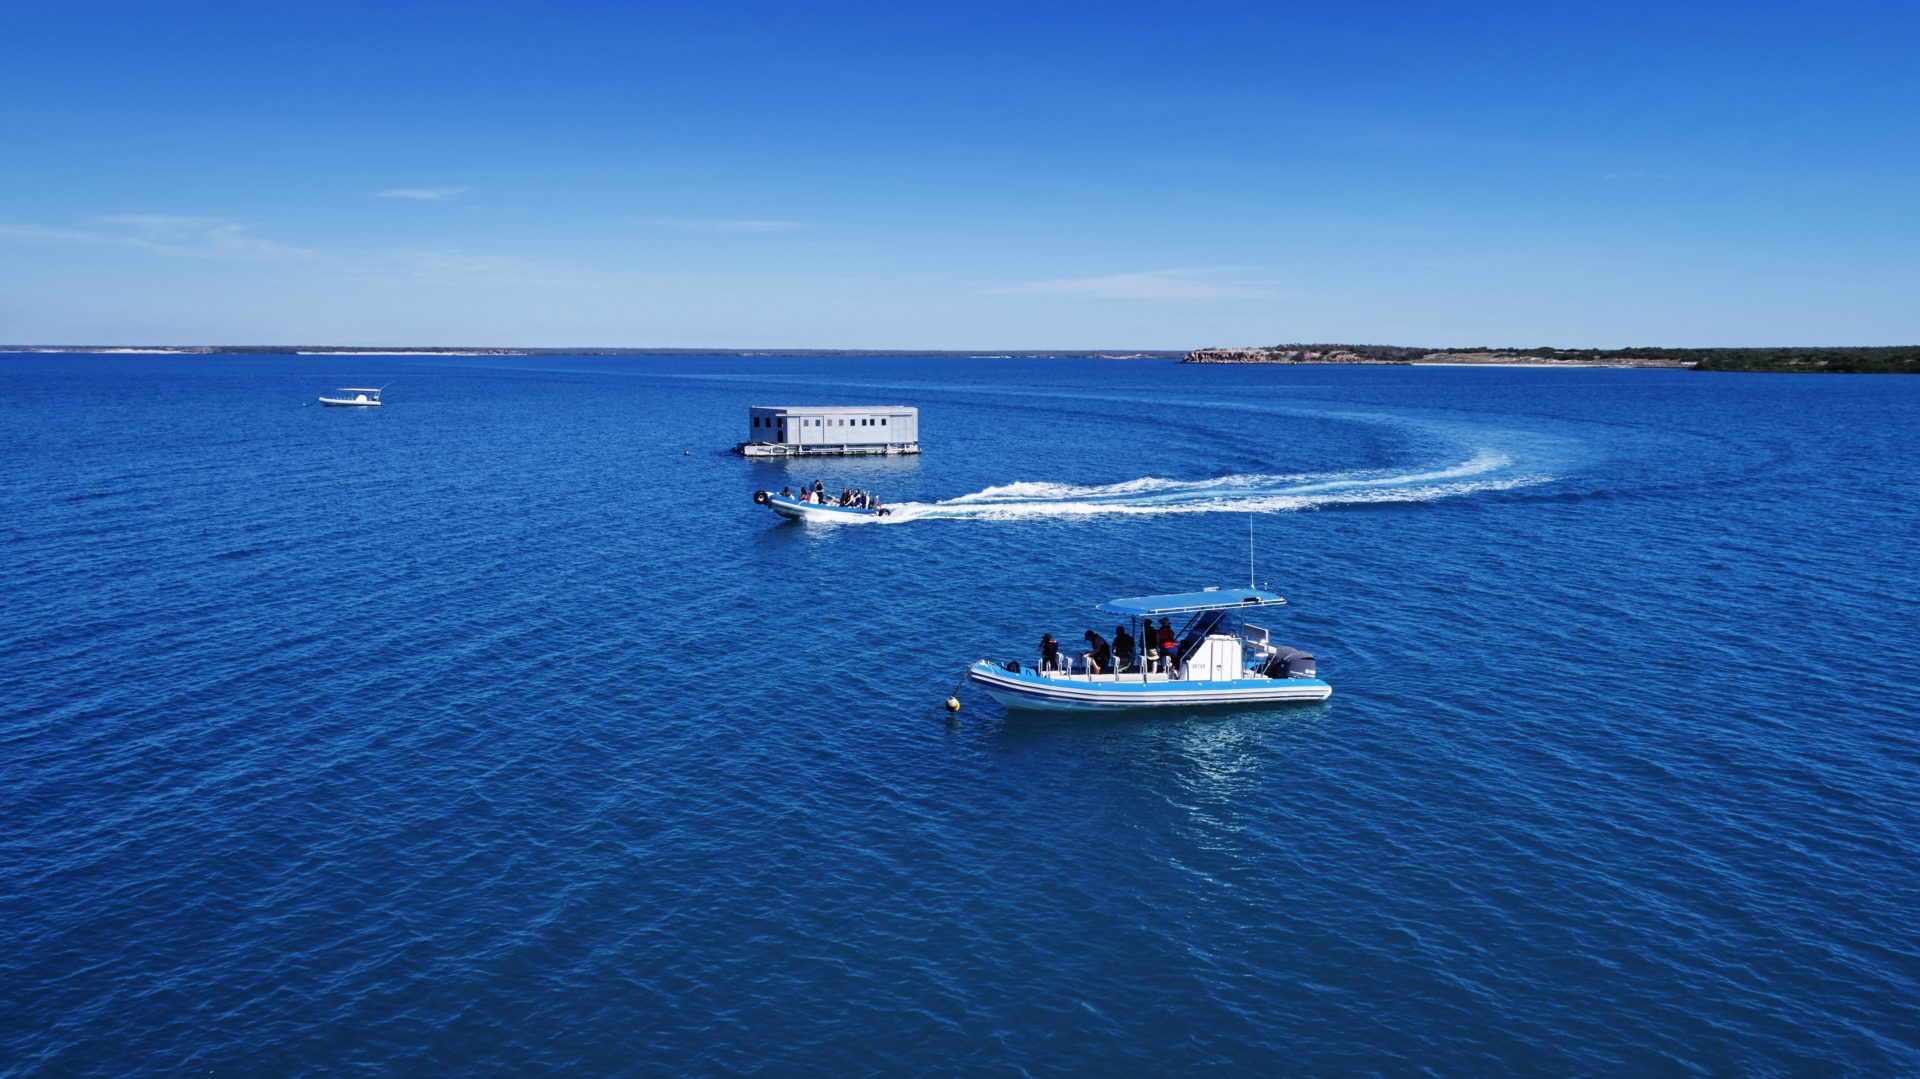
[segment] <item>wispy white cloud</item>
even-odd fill
[[[1269,282],[1222,279],[1217,271],[1176,269],[1117,274],[1094,277],[1054,279],[1014,284],[990,290],[999,293],[1058,295],[1090,299],[1154,301],[1211,301],[1273,298],[1281,295]]]
[[[448,186],[444,187],[413,187],[391,188],[377,192],[375,197],[421,201],[443,201],[455,198],[471,190],[465,186]]]
[[[798,230],[805,227],[802,223],[788,220],[753,218],[731,218],[709,219],[687,218],[649,218],[640,222],[651,226],[691,231],[731,233],[772,233]]]
[[[117,214],[91,218],[77,226],[52,226],[29,224],[0,224],[0,239],[34,243],[54,243],[133,248],[174,256],[242,260],[261,260],[311,257],[313,252],[253,235],[246,224],[230,218],[161,214]]]
[[[105,242],[106,238],[100,234],[73,227],[30,224],[0,224],[0,239],[28,242],[61,243],[80,243]]]
[[[541,259],[516,255],[446,249],[376,248],[318,250],[292,246],[253,235],[245,223],[225,217],[130,213],[91,217],[71,226],[0,222],[0,243],[51,244],[140,251],[197,259],[299,262],[334,273],[398,284],[453,285],[475,284],[540,286],[555,285],[576,286],[592,282],[592,278]]]
[[[574,279],[544,262],[517,256],[450,250],[394,249],[361,254],[353,259],[354,265],[365,272],[381,276],[396,276],[412,282],[441,285],[483,283],[527,285],[557,283]]]

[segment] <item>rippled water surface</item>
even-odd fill
[[[1158,361],[764,358],[0,357],[0,1073],[994,1073],[998,1072],[1911,1073],[1920,1067],[1920,695],[1907,669],[1920,619],[1920,380],[1596,370],[1191,367]],[[1255,522],[1259,577],[1290,597],[1277,636],[1314,652],[1336,693],[1324,706],[1113,718],[1009,713],[969,690],[957,720],[939,708],[966,663],[1099,627],[1097,600],[1246,580],[1248,520]],[[919,458],[754,463],[731,455],[751,402],[917,404],[927,451]],[[900,511],[876,526],[778,524],[749,494],[814,479],[876,490]],[[323,410],[312,399],[331,386],[392,383],[384,410]]]

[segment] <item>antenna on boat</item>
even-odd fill
[[[1255,560],[1254,551],[1254,515],[1250,511],[1248,520],[1249,530],[1249,590],[1254,590],[1255,571],[1254,564]]]

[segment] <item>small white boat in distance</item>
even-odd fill
[[[324,405],[346,407],[378,407],[382,404],[381,397],[383,388],[364,388],[354,387],[339,389],[333,392],[340,394],[351,394],[353,397],[337,397],[321,396],[317,399]]]
[[[1110,656],[1104,671],[1095,672],[1086,659],[1068,656],[1068,642],[1060,642],[1055,661],[1043,656],[1037,662],[977,660],[967,671],[969,679],[1009,709],[1098,710],[1151,707],[1252,706],[1327,700],[1332,691],[1328,683],[1318,679],[1313,655],[1271,643],[1267,629],[1245,622],[1246,613],[1284,605],[1284,598],[1262,589],[1210,589],[1195,593],[1125,598],[1099,604],[1096,610],[1131,620],[1130,636],[1137,642],[1153,639],[1141,626],[1155,617],[1180,619],[1185,623],[1166,652],[1135,644],[1131,663]]]

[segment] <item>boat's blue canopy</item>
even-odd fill
[[[1195,613],[1212,610],[1277,606],[1285,603],[1284,598],[1272,592],[1248,588],[1232,588],[1180,594],[1135,597],[1111,600],[1098,605],[1096,609],[1111,614],[1134,617]]]

